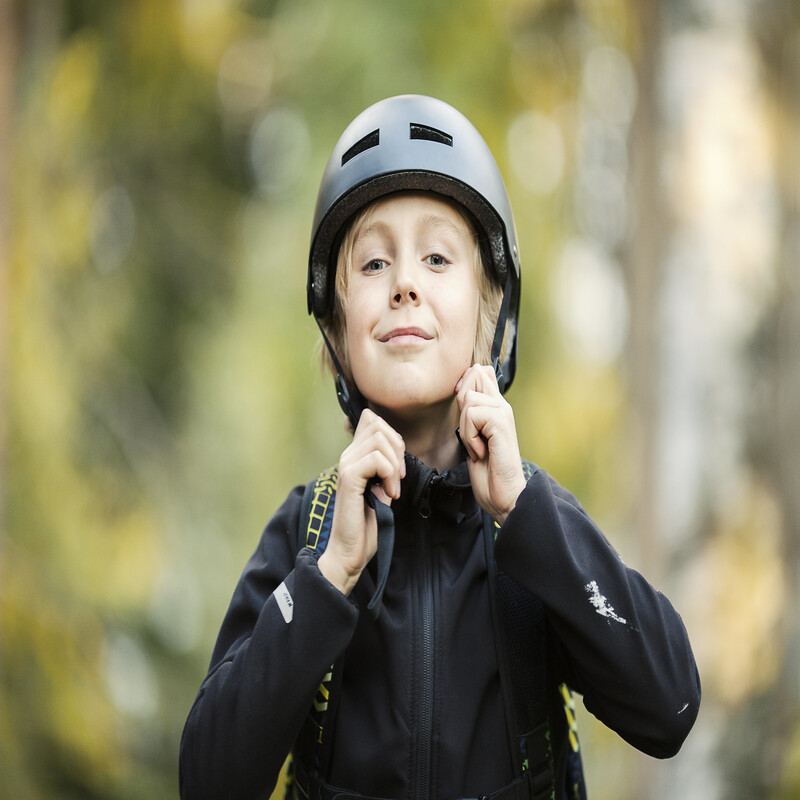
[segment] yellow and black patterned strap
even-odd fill
[[[333,511],[338,481],[338,471],[336,466],[324,471],[308,484],[301,505],[298,548],[308,547],[316,552],[317,556],[321,555],[327,547],[332,527]],[[365,495],[365,501],[376,512],[378,527],[378,547],[376,555],[378,576],[375,592],[367,607],[369,614],[377,619],[382,609],[382,596],[387,580],[394,547],[394,518],[390,507],[378,500],[374,494],[368,491]]]
[[[341,663],[337,663],[324,675],[315,695],[295,747],[296,766],[302,764],[316,772],[324,767],[322,763],[329,755],[329,749],[326,745],[331,733],[331,717],[335,714],[336,684],[341,675]],[[332,467],[322,472],[308,484],[302,499],[297,536],[298,550],[307,547],[314,551],[318,557],[327,547],[330,535],[335,498],[338,482],[338,467]],[[303,781],[299,779],[300,772],[295,772],[291,790],[297,798],[304,795]]]
[[[572,752],[577,754],[580,750],[580,747],[577,732],[577,723],[575,715],[576,706],[574,698],[569,688],[566,684],[562,683],[559,688],[562,699],[565,715],[567,720],[569,741]]]
[[[303,497],[300,516],[300,537],[299,548],[307,547],[321,554],[325,550],[330,535],[335,495],[338,483],[338,467],[331,467],[321,473],[309,483]]]

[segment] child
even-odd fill
[[[353,442],[342,452],[327,548],[302,548],[298,533],[311,528],[301,486],[292,492],[267,527],[237,586],[180,746],[182,798],[268,798],[289,751],[294,752],[293,796],[317,798],[581,798],[584,794],[577,741],[572,730],[569,687],[582,694],[587,708],[634,746],[657,758],[675,755],[694,722],[700,702],[699,679],[685,628],[669,602],[620,559],[574,498],[544,473],[521,462],[512,410],[502,394],[514,377],[520,266],[513,220],[501,177],[486,145],[466,118],[432,97],[402,96],[382,101],[361,113],[340,138],[325,172],[317,204],[309,265],[309,308],[321,325],[342,406],[354,426]]]

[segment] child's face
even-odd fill
[[[479,306],[476,270],[476,243],[470,227],[454,207],[432,194],[399,194],[378,202],[365,220],[354,241],[345,318],[349,362],[356,385],[371,405],[401,416],[453,398],[455,385],[472,362]]]

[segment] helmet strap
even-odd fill
[[[341,408],[350,421],[354,431],[356,428],[362,412],[366,406],[364,398],[355,386],[351,392],[344,377],[344,372],[333,347],[327,335],[316,314],[314,314],[314,319],[318,326],[337,373],[336,381],[337,397]]]
[[[507,274],[500,311],[498,317],[491,352],[491,362],[494,369],[501,395],[505,390],[506,382],[506,377],[503,373],[501,358],[501,352],[506,330],[507,319],[511,301],[512,285],[510,269]]]

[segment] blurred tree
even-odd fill
[[[15,94],[18,53],[17,9],[11,0],[3,0],[0,4],[0,487],[5,484],[6,465],[7,415],[6,402],[7,354],[9,291],[9,238],[10,234],[9,211],[11,191],[9,179],[15,115]],[[5,507],[4,496],[0,493],[0,570],[2,570],[2,550],[5,528]]]
[[[756,4],[749,20],[762,62],[770,104],[776,149],[779,232],[773,300],[752,343],[752,369],[761,390],[756,393],[749,439],[756,468],[776,491],[782,517],[782,584],[773,589],[795,599],[800,581],[800,363],[800,183],[800,7],[790,0],[766,0]],[[800,796],[800,686],[797,679],[800,662],[800,618],[794,609],[787,609],[778,628],[780,660],[776,681],[763,692],[751,698],[738,709],[723,743],[722,759],[731,766],[726,796],[733,798],[766,797],[787,798]]]
[[[630,301],[630,324],[628,340],[628,381],[630,389],[633,444],[633,474],[636,483],[633,526],[636,531],[642,571],[657,583],[664,567],[663,532],[659,530],[656,499],[658,492],[658,458],[656,438],[658,431],[661,364],[659,343],[660,331],[659,303],[665,247],[670,235],[660,170],[654,168],[661,160],[659,133],[662,125],[661,99],[658,89],[663,67],[661,56],[666,26],[662,18],[663,5],[656,0],[643,0],[631,6],[636,34],[634,51],[638,99],[630,137],[631,189],[636,215],[635,225],[631,226],[624,256]]]
[[[12,464],[5,487],[7,528],[2,603],[2,701],[7,711],[0,720],[4,792],[11,796],[166,796],[174,794],[175,720],[185,712],[159,702],[159,692],[182,680],[184,664],[157,635],[149,608],[166,544],[171,509],[181,492],[175,439],[188,402],[186,347],[192,331],[229,300],[234,263],[228,256],[243,174],[241,164],[221,158],[221,130],[213,101],[215,76],[189,64],[181,48],[181,5],[176,2],[75,3],[15,3],[17,26],[3,26],[3,36],[17,35],[21,54],[12,174],[14,212],[8,284],[15,303],[9,308],[8,377],[8,459]]]
[[[9,331],[9,295],[10,279],[9,256],[10,251],[9,240],[10,233],[9,210],[11,193],[9,175],[12,158],[13,127],[15,116],[15,90],[18,53],[17,8],[8,0],[0,1],[0,593],[6,581],[8,562],[6,551],[7,517],[5,487],[7,483],[8,458],[7,451],[8,429],[7,346]],[[0,776],[11,771],[10,760],[5,755],[13,744],[9,739],[11,732],[0,724]],[[4,692],[0,688],[0,719],[6,719],[9,713]],[[4,640],[0,635],[0,675],[3,671],[4,657]],[[0,621],[0,632],[4,629]]]

